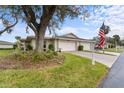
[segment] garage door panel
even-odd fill
[[[59,41],[59,47],[61,50],[62,51],[75,51],[76,50],[75,47],[75,42],[73,41]]]

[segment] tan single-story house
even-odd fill
[[[5,41],[1,41],[0,39],[0,49],[8,49],[13,48],[13,46],[14,44],[10,42]]]
[[[53,44],[54,46],[54,50],[57,51],[61,50],[62,51],[78,51],[78,47],[79,45],[83,45],[84,48],[82,49],[86,50],[91,51],[95,44],[95,41],[90,40],[86,39],[83,39],[78,37],[74,34],[73,33],[69,33],[64,35],[59,36],[49,37],[45,37],[44,48],[44,50],[48,50],[48,48],[49,44]],[[27,38],[25,39],[20,39],[21,45],[22,48],[25,49],[26,49],[26,45],[29,44],[31,45],[34,50],[35,48],[35,37],[33,36],[27,36]]]

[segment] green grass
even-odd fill
[[[99,63],[98,62],[95,66],[91,65],[91,60],[86,58],[84,58],[67,53],[63,53],[65,56],[65,61],[63,65],[54,67],[51,67],[43,69],[34,69],[16,70],[9,70],[11,69],[5,70],[0,70],[0,87],[17,87],[21,88],[21,87],[25,88],[30,87],[36,88],[40,87],[45,88],[45,87],[50,88],[50,87],[59,88],[57,87],[64,88],[74,88],[93,87],[97,87],[98,84],[100,80],[107,72],[107,67]]]
[[[0,50],[0,57],[4,57],[7,56],[13,52],[15,50]]]
[[[124,51],[124,48],[118,48],[116,52],[116,48],[109,48],[104,50],[110,52],[115,52],[120,53]]]

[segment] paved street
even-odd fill
[[[93,53],[93,57],[95,60],[96,61],[101,63],[109,67],[111,67],[118,57],[119,56],[114,56],[102,54]],[[76,51],[78,52],[72,52],[70,53],[75,54],[83,57],[92,58],[92,53],[90,52],[80,52]]]
[[[124,52],[123,52],[116,61],[113,65],[109,72],[107,76],[103,81],[100,87],[107,88],[124,88]]]

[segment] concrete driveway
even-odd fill
[[[94,60],[105,65],[110,68],[116,60],[118,57],[117,55],[115,56],[103,54],[93,53],[93,55],[92,54],[91,52],[82,52],[76,51],[78,52],[70,52],[70,53],[84,57],[91,58],[92,58],[92,55],[94,59]]]

